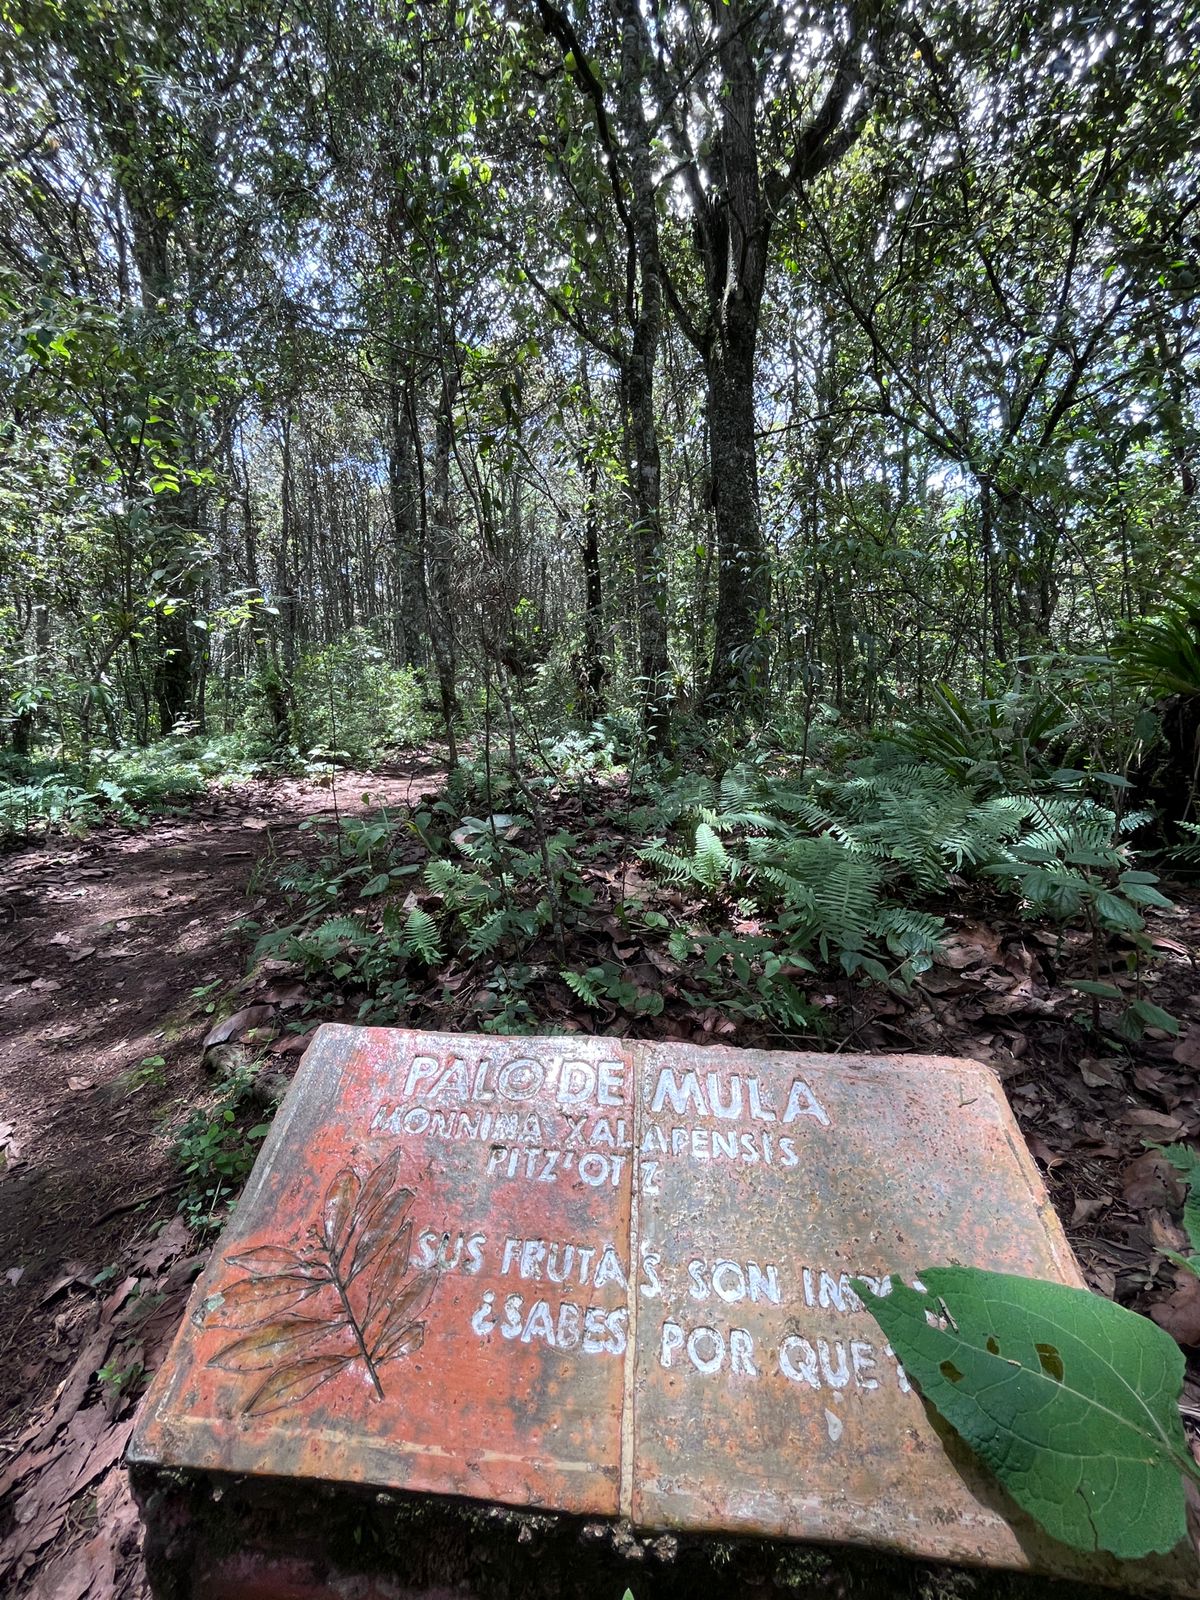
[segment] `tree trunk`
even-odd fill
[[[766,628],[770,595],[770,569],[761,529],[755,433],[754,366],[757,314],[747,309],[741,317],[730,316],[724,337],[708,362],[707,393],[712,505],[714,510],[718,566],[718,586],[713,653],[706,698],[709,709],[720,712],[755,701],[762,693],[767,665]]]
[[[439,687],[441,709],[449,753],[447,762],[452,771],[458,764],[455,724],[458,707],[456,691],[457,637],[453,573],[453,513],[450,472],[453,443],[453,410],[457,381],[456,373],[444,373],[437,412],[433,472],[432,515],[428,517],[425,545],[425,594],[430,636]]]
[[[198,499],[195,487],[184,480],[172,508],[177,515],[158,530],[155,547],[157,564],[165,574],[159,591],[170,599],[170,609],[161,604],[157,610],[155,635],[156,653],[153,675],[153,693],[158,709],[160,734],[169,735],[180,721],[191,716],[193,668],[191,635],[188,614],[193,584],[187,571],[188,535],[194,533],[198,514]]]
[[[710,491],[714,507],[718,566],[718,587],[713,656],[705,700],[709,711],[722,712],[749,705],[761,696],[765,675],[765,627],[771,580],[761,529],[755,435],[755,360],[760,307],[765,283],[771,223],[760,176],[756,127],[761,71],[751,49],[748,18],[741,5],[728,4],[721,18],[720,61],[723,80],[719,148],[722,183],[706,217],[706,282],[708,329],[702,352],[706,371],[710,457]]]
[[[606,674],[603,653],[603,620],[598,507],[597,503],[598,469],[593,459],[583,467],[586,501],[584,511],[584,535],[582,549],[584,592],[583,644],[581,682],[581,711],[585,721],[593,721],[603,710],[603,691]]]
[[[420,575],[420,540],[418,522],[418,491],[413,434],[410,422],[413,409],[410,379],[401,375],[394,357],[390,363],[387,394],[389,434],[389,485],[393,526],[393,552],[397,600],[396,635],[398,661],[411,668],[423,665],[426,624]]]
[[[276,602],[279,613],[279,628],[282,650],[282,663],[285,691],[289,691],[296,663],[296,602],[292,572],[292,551],[295,498],[292,457],[292,418],[290,410],[286,410],[282,420],[282,465],[280,538],[276,556]]]
[[[623,383],[628,423],[626,432],[629,474],[634,517],[633,527],[638,619],[640,695],[648,749],[654,751],[669,743],[669,676],[664,542],[660,510],[660,459],[653,408],[653,369],[635,336],[634,353],[627,364]]]
[[[638,295],[631,348],[622,376],[628,426],[627,431],[638,601],[641,693],[648,749],[652,751],[669,743],[669,671],[665,545],[661,514],[661,467],[654,399],[655,374],[662,329],[663,273],[660,250],[650,132],[643,109],[642,85],[649,68],[643,56],[643,25],[634,0],[621,0],[622,30],[620,105],[629,151],[632,198],[630,221],[638,274]]]

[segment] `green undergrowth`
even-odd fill
[[[57,834],[79,838],[107,819],[128,826],[138,825],[151,816],[183,809],[205,791],[205,779],[192,765],[179,763],[141,769],[129,759],[112,758],[90,766],[26,760],[7,755],[0,767],[0,845],[11,844],[43,834]]]
[[[289,726],[290,753],[294,761],[315,760],[331,755],[344,764],[369,766],[398,749],[409,749],[427,741],[432,730],[432,692],[420,673],[391,665],[368,629],[357,627],[323,648],[303,654],[290,685],[279,681],[277,693],[282,696]]]
[[[174,1132],[174,1157],[183,1181],[180,1209],[192,1231],[203,1234],[222,1227],[253,1166],[262,1140],[269,1130],[269,1117],[273,1109],[261,1091],[262,1062],[237,1057],[230,1067],[222,1070],[212,1092],[203,1104],[194,1105],[185,1120]]]
[[[45,757],[31,758],[0,751],[0,847],[49,834],[80,838],[105,822],[137,827],[153,816],[184,812],[212,787],[243,783],[279,766],[266,747],[237,735],[171,737],[145,748],[93,752],[89,760],[64,761]]]
[[[1131,842],[1147,815],[1127,807],[1124,778],[1059,767],[1020,773],[1021,788],[1005,788],[995,771],[957,771],[891,741],[837,772],[810,769],[803,777],[780,761],[741,762],[721,772],[646,773],[622,782],[601,743],[599,771],[563,770],[545,758],[508,771],[478,758],[461,766],[445,789],[410,810],[355,819],[322,834],[318,858],[286,865],[277,880],[291,906],[285,925],[257,929],[257,956],[284,957],[349,1003],[362,1021],[413,1019],[506,1032],[534,1031],[583,1008],[598,1031],[638,1023],[657,1032],[662,1014],[712,1014],[784,1039],[820,1036],[826,1023],[806,991],[816,983],[908,989],[932,963],[946,928],[939,908],[965,888],[1060,934],[1084,932],[1085,970],[1072,979],[1084,1022],[1132,1040],[1149,1026],[1173,1030],[1174,1020],[1148,999],[1141,982],[1156,953],[1144,927],[1146,910],[1171,905]],[[1132,974],[1132,988],[1111,982],[1114,961]]]

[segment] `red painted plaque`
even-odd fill
[[[172,1467],[367,1484],[629,1519],[639,1526],[862,1543],[942,1560],[1040,1570],[1197,1594],[1197,1564],[1188,1552],[1130,1567],[1070,1552],[1041,1536],[926,1411],[849,1281],[859,1275],[883,1286],[926,1265],[959,1262],[1079,1284],[1079,1273],[995,1077],[975,1062],[922,1057],[832,1057],[579,1038],[528,1039],[323,1027],[308,1051],[236,1213],[194,1295],[187,1319],[143,1406],[130,1459]]]
[[[617,1515],[627,1346],[632,1087],[628,1060],[606,1040],[519,1040],[325,1027],[309,1049],[236,1212],[196,1292],[182,1333],[145,1403],[133,1457],[195,1467],[398,1486],[597,1514]]]

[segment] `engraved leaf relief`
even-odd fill
[[[243,1403],[243,1412],[259,1414],[297,1404],[338,1373],[360,1362],[371,1380],[375,1398],[384,1398],[380,1368],[421,1348],[426,1328],[422,1316],[439,1281],[436,1269],[410,1274],[412,1190],[398,1184],[401,1150],[395,1150],[364,1177],[350,1165],[336,1173],[323,1196],[320,1221],[307,1229],[306,1242],[296,1249],[270,1244],[230,1255],[226,1264],[247,1274],[221,1290],[220,1314],[237,1336],[211,1356],[208,1365],[239,1373],[265,1374]]]

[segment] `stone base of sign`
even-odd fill
[[[525,1511],[501,1506],[268,1479],[254,1480],[135,1467],[134,1486],[146,1524],[145,1560],[156,1600],[619,1600],[628,1588],[638,1600],[831,1600],[846,1595],[858,1600],[1111,1600],[1112,1589],[1015,1573],[933,1566],[882,1552],[758,1539],[638,1531],[623,1523]]]
[[[343,1505],[419,1507],[422,1528],[450,1501],[473,1502],[466,1525],[551,1529],[574,1552],[574,1524],[623,1525],[714,1549],[740,1539],[867,1547],[867,1571],[892,1555],[1182,1596],[1200,1596],[1200,1566],[1189,1547],[1132,1565],[1070,1551],[1041,1533],[919,1398],[853,1285],[884,1295],[930,1266],[962,1264],[1083,1286],[1077,1266],[995,1075],[975,1062],[942,1058],[815,1055],[581,1037],[529,1039],[325,1026],[314,1037],[231,1222],[194,1291],[182,1329],[143,1403],[128,1455],[145,1486],[154,1549],[172,1547],[157,1522],[220,1529],[236,1483],[270,1485],[286,1561],[311,1559],[293,1547],[288,1498],[341,1494]],[[260,1600],[250,1587],[196,1590],[199,1600]],[[182,1503],[169,1491],[176,1472],[196,1474]],[[435,1593],[442,1578],[414,1577],[409,1591]],[[209,1486],[227,1493],[208,1520]],[[290,1595],[282,1578],[261,1600]]]

